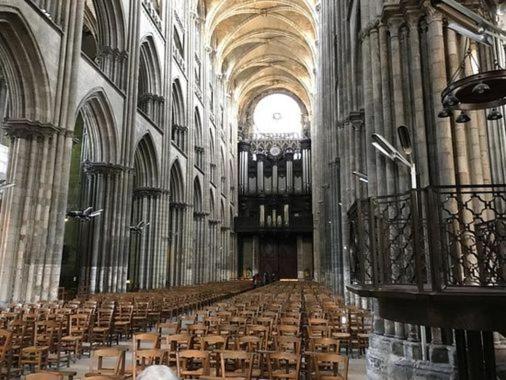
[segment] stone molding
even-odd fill
[[[12,138],[23,138],[25,139],[34,137],[39,138],[63,133],[67,136],[72,136],[74,131],[67,130],[49,123],[44,123],[37,121],[33,121],[26,119],[6,119],[4,122],[2,127],[5,131],[6,135]]]
[[[133,170],[132,168],[117,164],[109,163],[96,162],[92,162],[87,160],[83,163],[83,167],[84,171],[87,175],[102,174],[117,174],[124,171],[127,172]]]
[[[164,189],[152,187],[141,187],[134,189],[133,193],[135,198],[150,197],[155,198],[159,197],[163,194],[169,194],[169,191]]]

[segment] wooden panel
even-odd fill
[[[277,278],[286,279],[297,279],[297,254],[296,237],[289,238],[264,237],[260,237],[260,250],[259,265],[260,273],[266,272],[270,274],[275,273]]]

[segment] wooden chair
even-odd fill
[[[166,360],[166,351],[159,349],[147,349],[145,350],[140,350],[135,352],[134,363],[133,375],[133,379],[135,380],[139,372],[143,371],[146,367],[153,365],[163,365]]]
[[[300,355],[295,354],[291,353],[281,352],[276,352],[267,354],[267,361],[268,367],[269,379],[299,379],[300,373],[300,367],[301,359]]]
[[[299,334],[299,327],[294,325],[278,325],[277,328],[277,332],[279,336],[298,336]]]
[[[156,333],[139,333],[133,335],[133,345],[134,351],[145,349],[160,349],[160,336]]]
[[[221,371],[221,379],[248,380],[252,378],[253,365],[254,359],[254,354],[246,352],[240,351],[223,351],[220,353]]]
[[[165,322],[161,323],[156,324],[156,330],[160,336],[169,335],[174,335],[179,333],[179,323],[177,322]]]
[[[92,351],[92,359],[90,365],[90,371],[85,375],[86,377],[90,376],[105,375],[110,376],[125,377],[125,351],[115,348],[103,348]],[[105,361],[110,363],[113,365],[105,366]]]
[[[263,349],[267,349],[267,347],[270,337],[269,328],[265,326],[261,325],[251,325],[247,326],[247,335],[252,335],[260,337],[263,341],[262,346]]]
[[[340,350],[340,342],[338,339],[330,338],[311,338],[310,341],[310,347],[313,352],[319,352],[332,353],[339,354]]]
[[[198,379],[201,377],[210,375],[209,360],[209,353],[204,351],[194,350],[184,350],[177,353],[177,368],[178,376],[182,379]]]
[[[248,352],[256,352],[263,349],[263,343],[261,338],[257,336],[241,336],[236,339],[236,350],[240,350]]]
[[[110,343],[111,339],[111,332],[113,320],[113,316],[114,310],[109,308],[105,309],[99,309],[97,312],[97,318],[94,326],[91,330],[91,337],[90,342],[93,348],[94,345],[104,346]]]
[[[181,334],[178,334],[167,336],[162,337],[163,341],[162,348],[167,350],[167,364],[170,366],[177,365],[177,352],[184,350],[189,350],[191,347],[191,336],[185,333]]]
[[[300,355],[301,351],[302,342],[301,338],[294,336],[275,336],[275,347],[276,351],[284,352],[288,352]]]
[[[9,356],[8,356],[11,349],[12,337],[12,332],[8,331],[9,330],[0,329],[0,379],[4,377],[4,374],[6,379],[10,378],[11,361]]]
[[[114,319],[113,328],[115,338],[117,343],[124,337],[129,337],[131,333],[132,327],[133,306],[130,304],[119,304],[117,311],[117,314]]]
[[[220,335],[208,335],[200,338],[201,342],[200,347],[201,350],[209,352],[209,363],[211,368],[215,368],[218,373],[219,371],[219,367],[220,359],[219,354],[215,351],[223,350],[227,350],[227,338]]]
[[[132,323],[132,330],[137,332],[142,331],[146,331],[149,323],[148,316],[149,302],[136,302],[133,312],[132,320],[131,325]]]
[[[80,314],[71,315],[69,325],[69,335],[62,337],[60,349],[67,354],[71,354],[75,358],[80,358],[82,354],[83,347],[83,343],[88,337],[90,325],[90,315],[86,313],[78,313]]]
[[[349,361],[348,357],[337,354],[327,353],[318,353],[313,356],[315,371],[315,380],[348,380],[348,371]],[[341,371],[340,366],[344,367]]]

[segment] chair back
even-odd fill
[[[125,370],[124,356],[124,352],[118,349],[114,348],[101,348],[93,351],[92,356],[92,360],[90,366],[90,373],[94,375],[123,375]],[[105,362],[109,363],[108,367]]]
[[[316,380],[348,380],[348,374],[349,358],[338,354],[328,353],[318,353],[313,356]]]
[[[160,348],[160,339],[158,333],[137,333],[139,334],[134,334],[133,339],[133,345],[134,351],[145,349],[156,349]]]
[[[241,378],[239,379],[250,380],[252,376],[253,365],[254,359],[254,354],[242,351],[222,351],[220,354],[221,369],[222,379]]]
[[[210,376],[209,357],[209,353],[205,351],[193,350],[184,350],[177,353],[177,371],[179,377],[185,379],[190,378],[192,379],[196,378],[198,379],[203,376]]]

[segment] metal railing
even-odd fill
[[[506,286],[506,185],[472,185],[453,187],[430,187],[392,196],[375,197],[356,202],[349,210],[350,266],[351,284],[356,287],[383,289],[404,287],[420,292],[436,292],[474,287],[489,289],[498,289]]]

